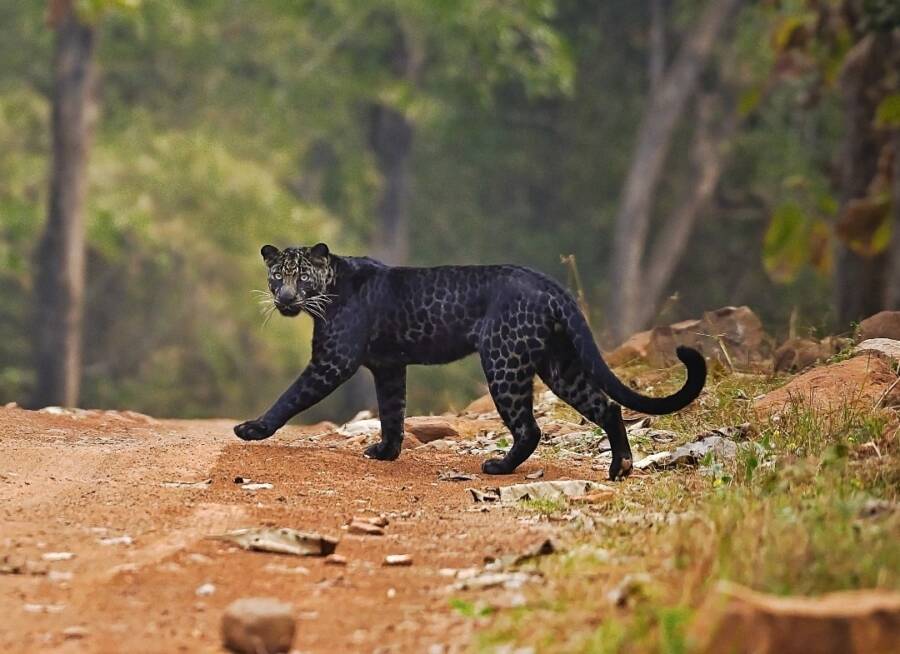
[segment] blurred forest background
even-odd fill
[[[250,291],[266,285],[259,246],[326,242],[339,254],[370,254],[393,264],[518,262],[541,269],[581,292],[599,340],[611,346],[639,328],[692,316],[728,304],[749,304],[773,333],[846,331],[863,316],[900,301],[900,181],[900,2],[878,0],[0,0],[0,399],[31,406],[57,404],[134,409],[160,416],[253,416],[265,408],[302,368],[309,356],[310,319],[263,321]],[[412,372],[410,410],[442,411],[475,397],[482,380],[476,361]],[[368,400],[364,379],[302,418],[345,418]]]

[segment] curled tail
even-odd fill
[[[687,379],[683,387],[673,394],[665,397],[657,398],[641,395],[619,380],[604,361],[585,320],[574,301],[560,318],[585,370],[588,371],[594,382],[601,386],[610,397],[623,406],[642,413],[657,415],[668,414],[682,409],[698,397],[704,386],[707,372],[704,358],[697,350],[680,345],[676,350],[677,356],[687,368]]]

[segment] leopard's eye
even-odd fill
[[[304,282],[309,281],[309,275],[305,275],[305,274],[301,276],[301,281],[305,281]]]
[[[282,274],[280,273],[276,273],[273,275],[275,279],[279,280],[282,279]]]

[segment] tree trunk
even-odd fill
[[[611,331],[617,340],[621,340],[641,326],[638,307],[642,299],[642,284],[641,265],[648,238],[650,212],[674,131],[683,113],[688,100],[696,91],[701,73],[709,61],[719,36],[742,0],[711,0],[695,28],[687,37],[656,91],[651,95],[639,129],[633,158],[625,183],[615,223],[610,278],[612,293],[609,315]]]
[[[401,265],[407,263],[409,251],[409,223],[408,210],[409,188],[409,159],[414,133],[414,127],[403,114],[392,108],[378,104],[371,108],[371,143],[383,180],[383,184],[376,212],[377,219],[372,244],[375,257],[391,265]]]
[[[884,308],[895,310],[900,309],[900,128],[895,128],[892,140],[893,144],[893,171],[891,183],[891,240],[889,254],[889,264],[888,275],[885,286]]]
[[[383,180],[383,185],[377,208],[377,217],[373,241],[374,255],[386,263],[399,266],[408,262],[409,251],[409,225],[408,206],[410,190],[409,158],[411,153],[414,135],[414,125],[399,109],[379,103],[371,106],[369,140]],[[390,66],[397,78],[412,86],[417,83],[423,57],[422,47],[408,27],[398,23],[396,27],[397,38],[390,56]]]
[[[84,211],[87,177],[87,158],[92,139],[95,110],[93,99],[95,29],[79,21],[71,1],[56,4],[56,36],[53,66],[52,131],[52,161],[48,218],[35,260],[37,269],[33,303],[36,308],[35,350],[37,380],[32,402],[35,406],[76,404],[79,392],[84,284],[85,280],[85,222]]]
[[[875,113],[880,97],[877,91],[885,74],[885,63],[890,59],[891,35],[874,33],[866,36],[847,54],[840,78],[840,90],[844,120],[844,130],[840,174],[841,215],[844,215],[851,202],[868,196],[869,186],[876,174],[882,144],[874,124]],[[842,242],[838,242],[835,263],[835,300],[839,326],[845,327],[880,310],[884,297],[887,257],[886,253],[867,258],[855,252]]]
[[[718,98],[713,95],[705,95],[698,100],[696,125],[693,148],[696,169],[691,186],[680,205],[666,220],[656,238],[648,260],[637,316],[640,325],[646,325],[653,319],[673,274],[681,260],[698,217],[708,205],[718,184],[725,163],[727,144],[737,128],[738,120],[736,113],[729,115],[721,126],[714,128],[712,124]]]
[[[650,18],[648,68],[649,87],[651,94],[656,93],[660,86],[664,76],[666,61],[666,8],[663,0],[649,0]]]

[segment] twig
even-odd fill
[[[590,308],[587,302],[577,265],[575,254],[560,255],[560,260],[562,264],[568,266],[569,272],[570,280],[574,281],[577,301],[590,327]]]

